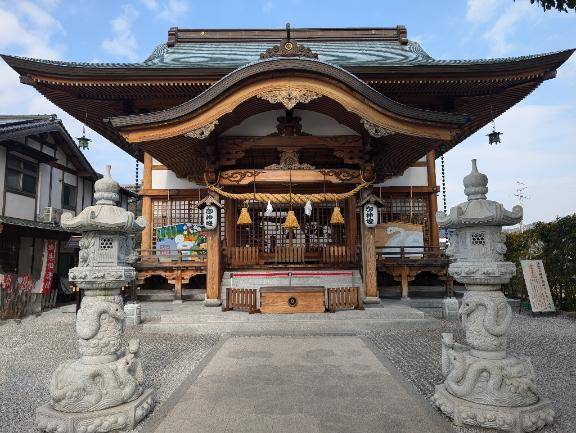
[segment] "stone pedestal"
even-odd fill
[[[541,398],[534,384],[534,372],[529,358],[507,354],[507,341],[513,313],[501,289],[501,284],[508,282],[515,272],[514,263],[502,261],[506,249],[502,226],[516,224],[522,220],[522,207],[516,206],[509,212],[499,203],[486,199],[488,177],[479,173],[474,159],[472,172],[463,180],[468,201],[452,208],[449,215],[439,212],[437,218],[440,227],[451,230],[449,254],[455,261],[449,265],[449,272],[456,280],[465,284],[467,289],[459,311],[466,336],[466,344],[460,344],[454,341],[452,334],[442,334],[442,372],[445,378],[444,384],[438,385],[432,400],[437,407],[459,425],[465,424],[514,432],[531,432],[553,422],[554,414],[549,401]]]
[[[62,226],[84,233],[80,243],[79,266],[69,270],[69,280],[83,290],[84,296],[76,318],[76,330],[81,358],[64,361],[54,372],[49,386],[52,402],[38,409],[36,413],[36,425],[42,431],[62,433],[103,433],[114,430],[132,428],[151,411],[154,405],[153,390],[143,388],[144,375],[139,356],[139,340],[133,339],[126,344],[123,335],[126,317],[120,290],[134,280],[136,273],[132,265],[136,259],[132,246],[131,236],[144,228],[145,223],[141,218],[135,219],[132,213],[114,205],[118,200],[119,185],[110,178],[109,167],[107,175],[95,183],[96,205],[86,208],[76,217],[68,214],[62,215]]]

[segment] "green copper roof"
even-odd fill
[[[180,43],[172,48],[164,44],[159,45],[149,57],[142,62],[130,63],[89,63],[17,58],[48,65],[94,68],[173,68],[211,68],[234,69],[258,61],[261,53],[273,45],[268,42],[212,42]],[[542,54],[502,59],[461,60],[437,60],[428,55],[418,43],[409,40],[407,44],[391,41],[308,41],[303,44],[318,53],[320,62],[321,61],[345,68],[366,66],[371,67],[432,65],[467,65],[522,61],[547,56]]]

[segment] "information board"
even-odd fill
[[[521,265],[526,286],[531,305],[532,312],[554,312],[555,308],[549,285],[547,279],[543,263],[541,260],[521,260]]]

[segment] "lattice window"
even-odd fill
[[[152,200],[153,214],[152,247],[154,250],[156,243],[156,228],[176,224],[185,223],[202,224],[202,211],[197,206],[200,200]],[[220,225],[221,237],[224,236],[225,223],[224,212],[220,212]]]
[[[424,244],[429,246],[430,238],[430,227],[428,201],[428,195],[424,193],[414,193],[411,198],[409,193],[398,193],[392,194],[388,192],[380,191],[380,188],[374,188],[374,194],[380,197],[384,204],[379,210],[379,223],[396,222],[419,224],[423,226]]]
[[[345,225],[330,225],[330,219],[334,204],[328,203],[314,204],[311,217],[306,216],[302,205],[293,205],[292,210],[294,211],[301,228],[291,231],[287,230],[283,227],[287,213],[290,208],[289,204],[273,204],[274,211],[271,216],[264,216],[266,203],[249,203],[249,212],[252,219],[252,224],[244,226],[236,226],[236,246],[258,246],[261,252],[268,253],[274,252],[277,246],[284,246],[305,247],[307,252],[315,252],[328,245],[345,245]],[[242,203],[236,201],[235,218],[239,215]],[[341,211],[345,214],[342,206]]]
[[[485,237],[485,233],[483,232],[474,232],[472,233],[471,234],[471,244],[474,246],[483,246],[486,244]]]
[[[113,240],[110,238],[100,238],[99,244],[100,250],[111,250],[113,247]]]

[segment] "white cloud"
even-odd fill
[[[141,4],[142,2],[146,8],[152,11],[154,11],[158,10],[159,6],[158,2],[155,0],[141,0]]]
[[[512,52],[515,46],[511,39],[516,31],[516,27],[519,22],[524,22],[529,18],[535,16],[535,8],[528,2],[515,2],[510,4],[504,11],[500,13],[498,18],[492,27],[489,28],[482,36],[489,42],[492,55],[497,56],[504,56]]]
[[[497,11],[500,4],[498,0],[468,0],[467,4],[466,19],[467,21],[475,23],[484,23],[488,21],[494,17]]]
[[[171,25],[176,25],[181,17],[188,12],[189,8],[188,2],[184,0],[167,0],[161,3],[157,0],[141,0],[141,3],[149,10],[156,13],[157,17],[171,23]]]
[[[102,41],[102,48],[109,53],[121,58],[125,58],[133,62],[138,60],[138,52],[137,54],[138,43],[132,27],[139,14],[135,7],[129,4],[122,6],[121,13],[111,21],[113,36]]]
[[[449,207],[465,200],[463,192],[462,179],[470,170],[470,161],[473,157],[478,159],[479,170],[489,177],[489,199],[500,201],[509,209],[518,202],[514,194],[517,181],[523,181],[528,187],[526,192],[530,199],[526,201],[524,221],[529,223],[541,220],[545,221],[576,212],[576,173],[572,167],[574,159],[574,142],[573,138],[576,134],[576,125],[573,121],[576,110],[572,107],[556,105],[531,105],[521,103],[496,119],[496,129],[503,132],[501,145],[490,146],[486,135],[490,129],[490,124],[446,154],[447,192]]]

